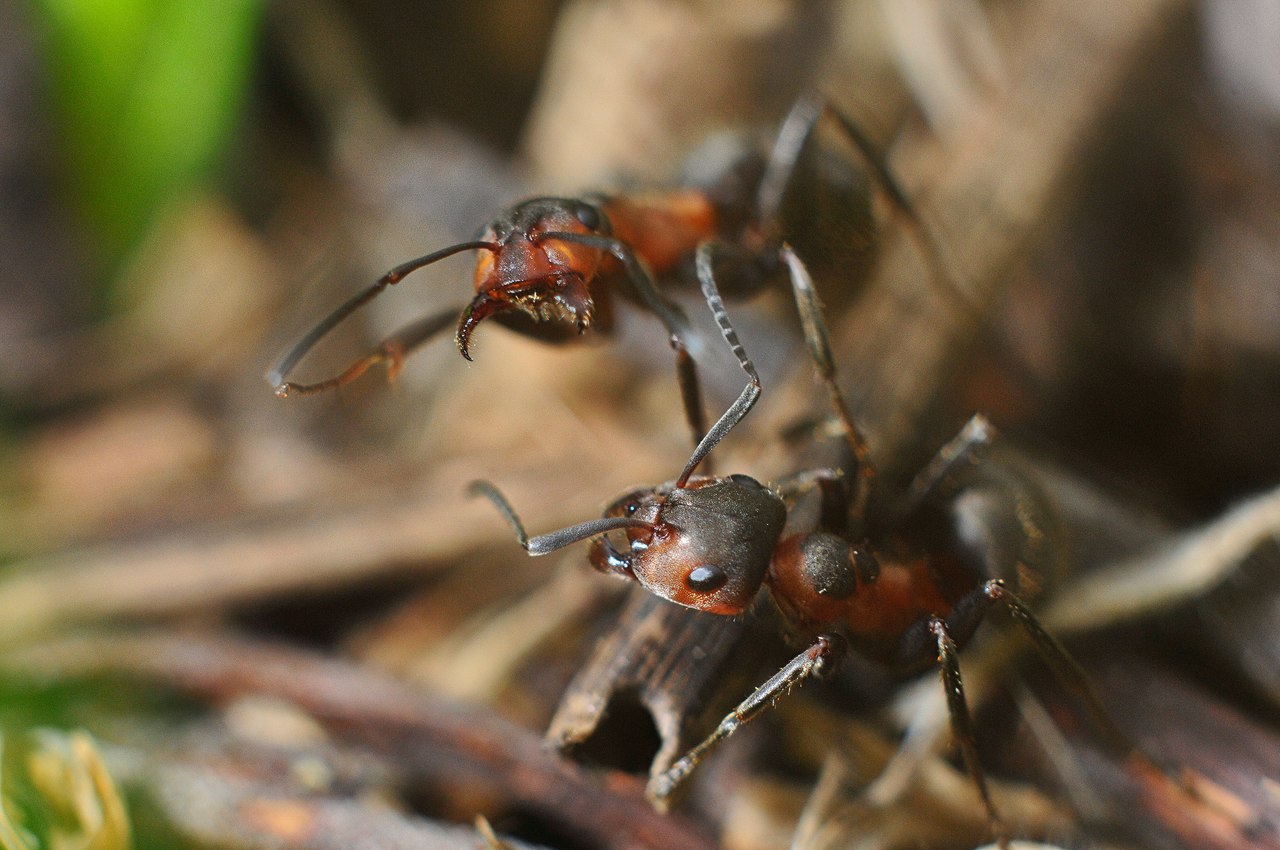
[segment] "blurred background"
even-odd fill
[[[588,519],[626,488],[671,479],[687,458],[688,439],[661,324],[625,307],[616,334],[553,347],[486,325],[467,364],[444,338],[413,355],[393,384],[377,370],[335,393],[277,400],[263,376],[271,362],[328,312],[396,263],[460,241],[522,196],[668,188],[718,167],[716,139],[760,149],[799,94],[817,88],[880,144],[934,237],[970,313],[940,294],[916,245],[880,198],[870,220],[815,222],[808,243],[846,388],[890,487],[900,487],[975,412],[1057,473],[1072,525],[1079,568],[1100,576],[1053,611],[1103,690],[1162,755],[1208,774],[1257,847],[1277,847],[1278,802],[1280,423],[1280,8],[1273,0],[1074,0],[868,0],[405,2],[401,0],[0,0],[0,722],[5,742],[0,848],[75,847],[501,847],[470,820],[483,813],[518,846],[839,847],[972,847],[989,839],[981,811],[941,744],[934,759],[961,782],[870,814],[849,760],[833,769],[821,745],[760,734],[681,815],[660,819],[640,799],[642,779],[601,790],[535,746],[563,691],[619,614],[624,588],[587,570],[582,547],[530,562],[490,507],[465,498],[467,480],[498,481],[535,531]],[[1027,835],[1066,846],[1245,846],[1235,827],[1155,803],[1125,824],[1080,793],[1142,784],[1131,775],[1082,780],[1025,753],[1089,748],[1088,723],[1050,748],[1026,699],[995,697],[981,716],[994,774],[1010,776],[1009,817]],[[793,309],[781,290],[730,308],[766,383],[762,404],[716,454],[718,468],[772,479],[833,457]],[[328,377],[409,319],[470,299],[472,268],[467,254],[420,271],[333,331],[295,373],[301,381]],[[703,330],[700,357],[712,412],[734,399],[742,380],[692,289],[678,296]],[[891,753],[896,723],[853,718],[817,697],[799,725],[844,740],[866,733]],[[786,773],[760,779],[750,756],[792,746]],[[821,130],[818,144],[860,164]],[[530,764],[544,784],[511,778]]]

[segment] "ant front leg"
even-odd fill
[[[691,773],[703,757],[713,748],[739,728],[757,718],[780,699],[812,677],[827,677],[838,665],[847,651],[846,641],[838,635],[828,634],[819,636],[811,646],[799,654],[722,719],[715,730],[665,771],[651,779],[645,793],[655,804],[665,807],[671,795]]]
[[[700,444],[707,432],[702,395],[696,365],[685,340],[690,331],[689,320],[679,306],[659,292],[649,272],[626,244],[614,238],[593,234],[554,231],[542,233],[541,238],[572,242],[607,251],[622,263],[630,283],[645,305],[664,325],[676,357],[677,379],[687,420],[692,432],[695,445]]]
[[[723,336],[748,378],[748,382],[736,400],[721,416],[699,442],[675,484],[677,488],[683,487],[699,464],[724,437],[746,416],[761,394],[762,386],[757,370],[745,351],[730,320],[715,280],[713,256],[718,246],[713,242],[705,242],[698,247],[695,256],[695,266],[701,290]]]

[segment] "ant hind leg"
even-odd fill
[[[1000,580],[990,580],[980,589],[989,604],[1000,604],[1008,611],[1013,620],[1029,638],[1037,652],[1049,666],[1058,680],[1084,705],[1092,721],[1102,734],[1109,749],[1117,755],[1126,756],[1141,752],[1127,735],[1119,729],[1103,706],[1085,672],[1057,639],[1047,631],[1027,605]]]
[[[824,115],[829,116],[864,163],[896,214],[904,223],[924,256],[932,281],[941,294],[966,316],[979,320],[982,315],[949,272],[940,247],[886,161],[884,155],[855,121],[838,110],[822,94],[811,92],[798,99],[784,120],[775,139],[765,171],[757,190],[756,207],[760,220],[777,225],[784,199],[802,154],[817,124]]]
[[[935,617],[928,621],[927,630],[936,649],[936,659],[941,676],[953,733],[967,771],[977,789],[998,842],[1003,849],[1008,847],[1008,833],[993,802],[977,752],[976,739],[962,681],[957,645],[968,640],[994,604],[1002,606],[1030,639],[1033,646],[1061,683],[1085,705],[1091,719],[1104,736],[1108,747],[1118,754],[1128,755],[1136,752],[1127,737],[1116,727],[1096,695],[1085,673],[1058,640],[1046,630],[1027,606],[997,578],[986,582],[959,602],[946,619]],[[900,661],[907,663],[923,649],[917,640],[903,640]]]

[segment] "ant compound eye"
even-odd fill
[[[594,231],[600,229],[602,222],[601,212],[593,206],[582,204],[575,208],[575,214],[579,221],[587,228]]]
[[[702,565],[693,569],[686,577],[686,584],[693,591],[705,593],[718,589],[726,583],[728,576],[722,568],[714,565]]]

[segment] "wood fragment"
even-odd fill
[[[1274,745],[1274,730],[1242,713],[1217,695],[1132,651],[1120,653],[1110,646],[1102,659],[1083,659],[1105,705],[1124,705],[1126,711],[1113,715],[1128,735],[1179,779],[1178,783],[1134,760],[1118,761],[1100,754],[1087,726],[1065,730],[1094,794],[1108,802],[1119,823],[1143,847],[1179,846],[1223,850],[1277,850],[1280,846],[1280,800],[1269,777],[1280,775],[1280,752]]]
[[[562,11],[523,146],[538,176],[552,184],[578,189],[622,174],[634,179],[667,180],[684,155],[708,132],[726,127],[768,124],[784,113],[796,95],[809,85],[832,32],[837,6],[829,0],[734,0],[718,2],[671,3],[666,0],[578,0]]]
[[[1221,584],[1259,546],[1280,535],[1280,488],[1247,500],[1206,525],[1185,532],[1157,546],[1119,558],[1077,584],[1045,613],[1045,624],[1064,633],[1104,627],[1128,618],[1166,611]]]
[[[364,800],[302,793],[256,777],[245,777],[243,767],[151,759],[147,766],[148,775],[140,779],[143,805],[185,847],[204,847],[225,850],[345,850],[360,846],[377,847],[381,850],[475,850],[483,846],[477,830],[404,814],[388,806],[373,805]],[[510,850],[538,850],[534,845],[508,838],[504,842]]]
[[[717,705],[723,670],[747,630],[742,620],[705,615],[695,616],[638,588],[633,588],[627,605],[617,623],[595,649],[564,694],[547,733],[547,739],[562,749],[585,749],[619,699],[637,702],[650,713],[661,742],[648,767],[654,777],[669,767],[701,733],[696,726],[710,705]],[[625,735],[628,731],[614,728],[608,734]],[[608,742],[599,741],[597,747],[607,747]]]
[[[483,707],[451,702],[357,666],[296,650],[227,637],[199,637],[158,632],[67,639],[0,655],[0,669],[40,678],[121,675],[153,679],[217,704],[252,693],[288,700],[307,712],[337,740],[365,747],[391,760],[414,782],[446,787],[463,784],[487,789],[488,796],[542,816],[604,847],[628,850],[656,847],[710,848],[714,843],[684,818],[658,815],[644,798],[640,779],[614,772],[594,773],[548,752],[539,736],[499,718]]]
[[[943,151],[924,146],[904,151],[898,168],[906,185],[918,185],[918,174],[938,165],[918,206],[921,216],[940,242],[948,268],[978,315],[996,312],[1019,261],[1056,220],[1090,144],[1148,58],[1176,30],[1185,26],[1192,4],[1184,0],[1140,0],[1120,6],[1103,1],[1035,3],[1021,8],[1011,28],[1018,36],[1003,45],[1004,62],[1015,85],[971,111],[950,136],[955,142]],[[955,431],[958,421],[925,427],[930,415],[980,329],[951,299],[939,298],[930,282],[929,270],[910,239],[897,238],[886,248],[866,294],[836,333],[847,393],[882,469],[890,479],[912,474],[917,463]]]

